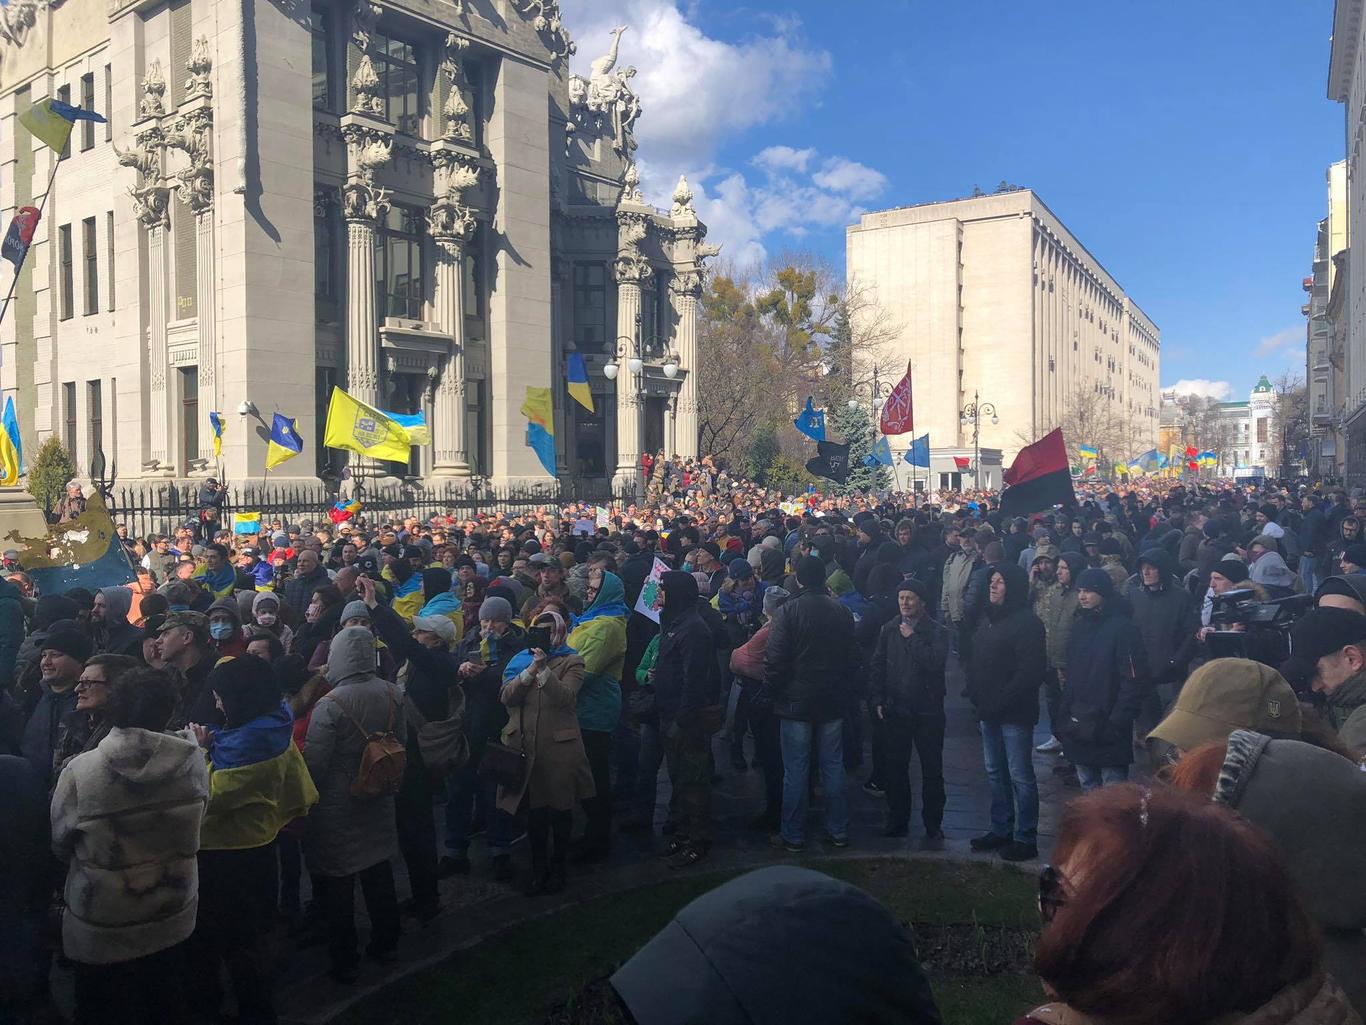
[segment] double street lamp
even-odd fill
[[[965,406],[960,413],[960,423],[965,426],[971,424],[973,433],[974,465],[976,487],[979,491],[981,487],[980,456],[980,448],[979,443],[981,422],[984,417],[989,418],[992,424],[997,425],[1000,421],[993,403],[980,401],[978,392],[975,391],[973,401]]]
[[[613,353],[614,359],[603,367],[603,374],[609,381],[617,379],[623,363],[631,375],[640,374],[645,366],[642,356],[641,331],[642,317],[638,311],[634,321],[634,338],[623,335],[617,337]],[[677,359],[670,353],[660,369],[669,380],[675,378],[679,370]]]

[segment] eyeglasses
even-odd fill
[[[1039,876],[1038,906],[1041,919],[1046,924],[1052,922],[1058,910],[1067,904],[1065,876],[1052,865],[1044,865]]]
[[[108,686],[108,681],[101,679],[92,679],[82,678],[77,681],[76,689],[87,688],[95,686]]]

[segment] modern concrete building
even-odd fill
[[[850,283],[864,289],[899,331],[888,362],[896,368],[912,363],[916,435],[929,431],[933,447],[971,445],[972,425],[963,423],[963,410],[974,401],[995,406],[996,419],[982,418],[980,446],[1002,450],[1007,464],[1024,444],[1065,423],[1076,406],[1105,406],[1113,439],[1068,437],[1069,446],[1098,442],[1124,451],[1104,451],[1101,458],[1126,459],[1156,445],[1158,430],[1160,334],[1158,328],[1032,190],[1003,185],[996,193],[868,213],[847,230],[847,266]]]
[[[103,454],[124,479],[180,480],[219,472],[232,481],[262,476],[266,425],[276,410],[298,419],[306,450],[271,476],[308,479],[336,475],[347,457],[321,445],[322,417],[334,384],[380,409],[428,415],[433,444],[414,448],[412,462],[364,469],[452,482],[479,476],[501,484],[549,477],[525,441],[525,389],[553,387],[559,471],[587,478],[634,477],[642,448],[696,452],[696,321],[707,243],[683,180],[667,212],[646,206],[639,190],[633,129],[642,107],[618,58],[621,33],[588,42],[602,53],[585,77],[569,73],[574,47],[554,0],[400,0],[282,4],[261,0],[13,0],[0,11],[0,204],[5,216],[46,196],[43,217],[0,333],[0,386],[15,395],[27,448],[55,432],[85,470]],[[107,113],[108,125],[79,124],[53,176],[55,155],[16,124],[16,115],[46,96]],[[592,415],[566,397],[563,364],[574,349],[585,355],[596,407]],[[208,411],[228,416],[221,466],[213,458]]]

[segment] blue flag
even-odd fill
[[[825,411],[814,409],[813,398],[808,396],[805,407],[794,421],[794,425],[799,432],[813,440],[818,442],[826,440]]]
[[[300,454],[303,447],[303,442],[298,430],[297,420],[276,412],[273,417],[273,422],[267,449],[266,468],[271,469]]]
[[[893,464],[893,460],[887,436],[881,434],[869,454],[863,460],[864,466],[884,465],[889,466]]]
[[[71,122],[78,120],[87,120],[99,123],[106,123],[106,118],[97,112],[80,108],[56,99],[51,99],[48,104],[51,112]]]
[[[919,438],[913,440],[911,447],[907,450],[903,457],[904,461],[911,467],[930,468],[930,451],[929,434],[927,433]]]

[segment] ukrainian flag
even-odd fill
[[[401,426],[408,433],[410,445],[421,445],[430,444],[431,440],[430,432],[424,412],[420,412],[413,414],[402,414],[380,410],[379,412]],[[403,461],[407,461],[406,455]]]
[[[554,437],[553,402],[550,388],[527,387],[525,399],[520,411],[528,418],[526,442],[536,453],[543,466],[549,474],[555,475],[557,471]]]
[[[13,397],[6,397],[3,415],[0,424],[3,428],[0,432],[0,484],[8,486],[17,486],[22,470],[22,445],[13,402]]]
[[[222,416],[219,412],[210,411],[209,416],[211,428],[214,438],[213,443],[213,447],[215,458],[221,458],[222,442],[222,438],[224,427],[224,421]]]
[[[1096,447],[1084,444],[1079,447],[1079,453],[1082,458],[1086,460],[1096,460],[1098,457],[1098,451]]]
[[[237,512],[233,514],[233,534],[238,535],[256,535],[260,533],[261,521],[261,512]]]
[[[266,469],[272,469],[301,453],[303,444],[298,428],[297,420],[278,413],[274,413],[266,461]]]
[[[579,404],[591,413],[596,412],[583,357],[579,352],[570,352],[567,357],[567,389],[571,397],[575,399]]]
[[[407,430],[392,417],[354,398],[335,386],[329,404],[325,425],[323,442],[325,446],[351,451],[376,459],[406,463],[410,459],[412,440]]]

